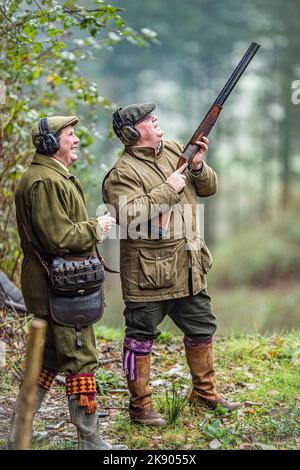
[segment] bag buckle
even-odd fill
[[[81,327],[77,326],[76,326],[76,346],[78,347],[82,347],[82,342],[81,331]]]

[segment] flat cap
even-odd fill
[[[153,103],[143,103],[141,104],[133,104],[123,108],[119,108],[118,110],[120,115],[123,120],[124,121],[128,123],[128,122],[134,125],[139,123],[141,121],[149,114],[155,109],[156,105]],[[113,115],[113,119],[115,122],[115,117],[116,111]]]
[[[51,117],[47,117],[48,127],[49,132],[56,134],[61,130],[66,127],[70,125],[72,126],[76,126],[80,119],[76,116],[53,116]],[[33,127],[31,131],[32,138],[33,144],[37,147],[39,144],[39,139],[35,139],[40,133],[39,124],[39,120]]]

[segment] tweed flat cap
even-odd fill
[[[140,104],[133,104],[123,108],[119,108],[118,110],[120,115],[123,120],[124,121],[129,122],[134,125],[139,123],[141,121],[149,114],[155,109],[156,105],[153,103],[144,103]],[[113,117],[116,114],[114,113]]]
[[[76,116],[52,116],[47,118],[49,132],[56,134],[61,130],[66,127],[70,125],[74,127],[76,126],[80,119]],[[39,144],[39,139],[35,139],[40,133],[39,126],[39,122],[36,122],[31,131],[32,138],[33,144],[37,147]]]

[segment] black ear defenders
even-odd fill
[[[119,137],[128,144],[131,145],[135,144],[138,140],[140,136],[139,132],[130,121],[124,121],[120,113],[121,108],[120,107],[113,115],[113,126],[118,137]]]
[[[57,152],[59,148],[59,141],[57,135],[54,133],[49,131],[48,126],[48,122],[47,118],[41,118],[38,124],[39,126],[39,135],[36,137],[38,142],[37,152],[45,155],[50,156]]]

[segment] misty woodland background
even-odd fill
[[[299,326],[300,230],[299,207],[300,200],[299,117],[300,106],[295,99],[297,82],[300,78],[299,31],[300,3],[296,0],[207,1],[203,0],[157,0],[145,1],[133,0],[105,2],[101,1],[1,0],[0,5],[0,81],[1,140],[0,181],[0,268],[19,286],[21,256],[14,212],[14,195],[17,183],[33,154],[30,138],[30,127],[42,116],[54,114],[78,114],[81,119],[79,133],[81,140],[80,160],[74,169],[84,185],[90,215],[94,216],[101,202],[101,182],[106,172],[116,159],[121,148],[120,142],[113,138],[111,130],[111,111],[117,106],[124,106],[134,102],[157,102],[157,116],[166,138],[186,142],[251,42],[259,43],[261,48],[225,105],[219,120],[211,134],[207,161],[219,174],[219,190],[217,195],[205,201],[205,238],[214,256],[214,265],[209,276],[209,289],[220,324],[219,333],[282,331]],[[108,275],[106,290],[108,307],[103,322],[109,326],[122,326],[122,302],[118,276]],[[108,240],[100,247],[109,266],[118,267],[118,242]],[[173,328],[167,320],[166,328]]]

